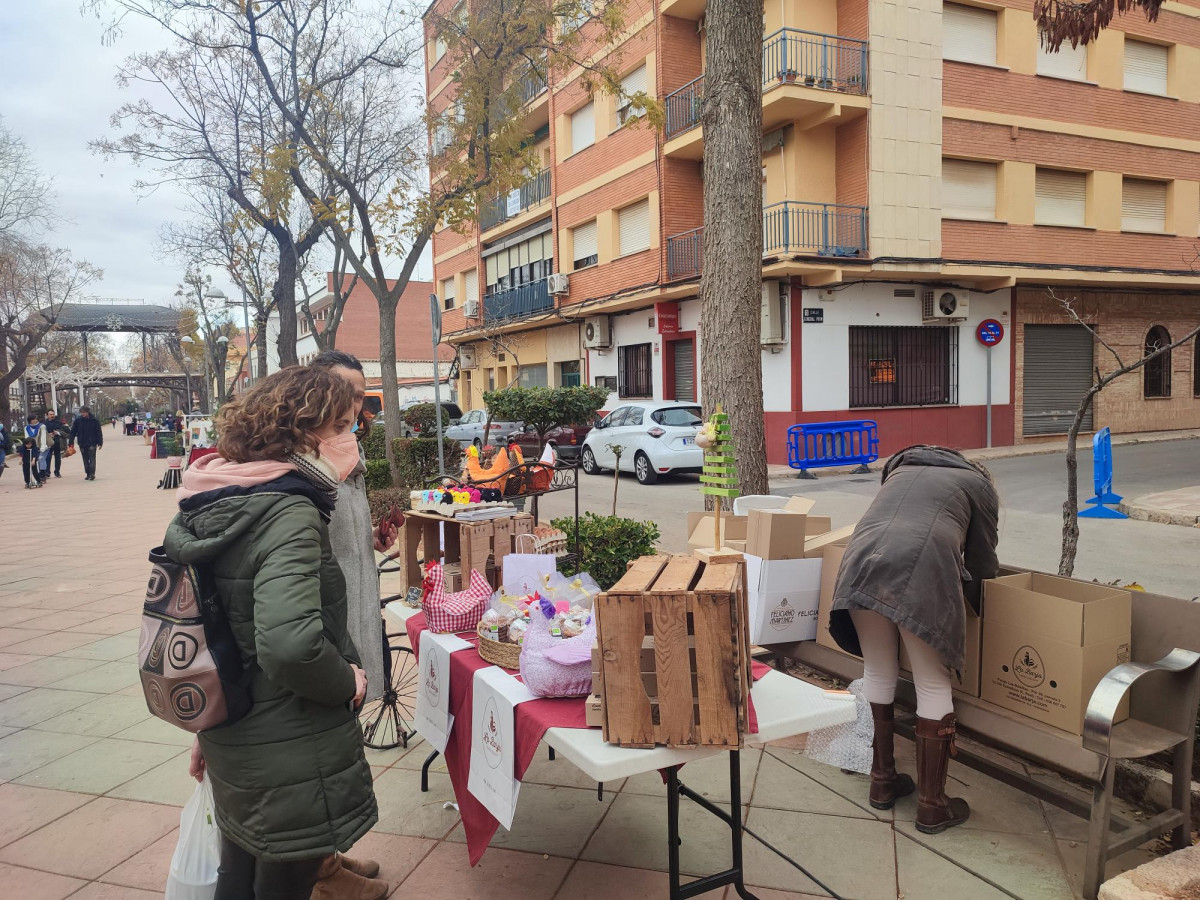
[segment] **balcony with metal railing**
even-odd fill
[[[837,258],[852,258],[864,255],[867,250],[867,208],[861,206],[791,201],[783,201],[763,208],[763,258],[768,259],[786,256],[808,256]],[[699,277],[703,267],[703,229],[699,228],[667,238],[667,274],[669,280]]]
[[[549,291],[547,279],[543,279],[484,296],[484,323],[489,323],[521,318],[553,308],[554,300]]]
[[[827,122],[843,121],[863,115],[869,106],[867,97],[868,45],[865,41],[783,27],[763,40],[763,128],[770,128],[787,121],[798,121],[806,128]],[[700,125],[705,92],[704,79],[702,75],[664,98],[666,155],[696,159],[702,154],[702,137],[698,134],[679,141],[674,140]]]
[[[532,177],[522,185],[486,203],[480,212],[480,226],[482,231],[493,229],[550,199],[551,195],[551,183],[550,170],[546,169]]]

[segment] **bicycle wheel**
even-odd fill
[[[365,746],[381,750],[391,749],[402,745],[407,749],[407,741],[414,733],[413,725],[418,681],[418,668],[416,659],[410,648],[396,644],[391,644],[385,657],[385,666],[388,683],[382,697],[365,704],[359,715]]]

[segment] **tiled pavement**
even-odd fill
[[[143,596],[147,550],[158,542],[173,509],[172,494],[154,489],[164,463],[151,461],[143,441],[107,432],[96,483],[84,483],[78,458],[66,461],[63,478],[38,491],[22,490],[18,468],[0,476],[0,765],[0,896],[17,900],[161,898],[181,807],[194,788],[185,771],[189,736],[148,716],[134,669],[139,607]],[[942,898],[1064,900],[1077,896],[1086,824],[953,763],[954,788],[973,805],[969,824],[933,838],[914,832],[912,800],[902,801],[895,814],[874,812],[865,802],[866,780],[814,763],[787,743],[745,753],[743,814],[750,828],[803,863],[841,896],[855,900],[938,900]],[[354,852],[378,859],[399,895],[459,900],[666,897],[666,834],[662,781],[651,774],[607,785],[603,801],[570,763],[538,757],[525,781],[514,830],[500,833],[478,868],[469,869],[447,777],[435,769],[430,794],[420,794],[417,779],[427,749],[419,744],[408,751],[372,752],[381,822]],[[757,843],[747,840],[747,870],[761,900],[820,895],[815,885]],[[729,862],[716,822],[684,803],[682,860],[684,871],[699,875]],[[718,802],[728,802],[720,758],[687,766],[683,779]],[[1148,858],[1149,850],[1137,850],[1119,860],[1128,868]],[[903,767],[912,772],[912,746],[899,747]]]

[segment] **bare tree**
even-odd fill
[[[31,235],[50,228],[55,215],[53,205],[54,200],[52,182],[37,167],[29,150],[22,140],[11,132],[0,117],[0,241],[28,239]]]
[[[211,285],[211,276],[201,274],[193,269],[185,273],[183,280],[176,290],[176,295],[184,302],[184,314],[181,318],[181,332],[188,333],[187,326],[193,322],[204,349],[204,359],[209,371],[209,390],[214,379],[216,386],[215,393],[211,393],[219,406],[227,400],[228,386],[225,372],[229,342],[240,333],[239,329],[234,325],[224,304],[219,304],[207,296]],[[164,348],[169,354],[172,348],[164,344]]]
[[[299,279],[303,297],[300,304],[300,310],[321,352],[335,348],[338,331],[346,305],[352,292],[359,282],[359,278],[339,243],[333,242],[331,267],[328,273],[322,272],[323,267],[316,270],[315,274],[331,295],[331,300],[324,310],[320,328],[310,306],[314,296],[323,296],[310,291],[302,271]]]
[[[101,270],[75,258],[66,250],[9,241],[0,243],[0,418],[7,422],[11,415],[9,389],[24,373],[35,350],[43,338],[53,330],[64,304],[81,299],[90,285],[102,277]]]
[[[1077,440],[1082,424],[1097,395],[1105,388],[1122,377],[1138,371],[1149,363],[1200,335],[1200,324],[1182,337],[1169,344],[1144,348],[1143,356],[1126,363],[1120,354],[1075,307],[1073,298],[1059,296],[1051,289],[1046,289],[1049,296],[1058,303],[1066,315],[1076,323],[1087,329],[1094,341],[1100,344],[1111,356],[1115,365],[1113,369],[1103,373],[1098,365],[1094,370],[1091,386],[1080,400],[1067,433],[1066,459],[1067,481],[1067,495],[1063,507],[1062,539],[1059,574],[1067,578],[1073,574],[1079,539],[1078,514],[1079,510]]]
[[[265,230],[258,227],[221,188],[219,182],[208,181],[189,184],[186,190],[192,201],[188,209],[190,217],[186,222],[165,226],[159,235],[162,252],[191,269],[213,267],[223,270],[245,296],[253,316],[253,341],[258,371],[265,374],[267,370],[268,348],[267,323],[277,304],[273,289],[278,269],[274,253],[275,241]]]
[[[706,95],[702,115],[705,145],[703,165],[704,197],[704,262],[700,285],[702,347],[702,396],[708,410],[719,404],[729,413],[732,431],[737,442],[739,487],[744,495],[769,493],[764,430],[760,326],[762,251],[761,165],[762,0],[735,0],[709,5],[706,17],[707,35],[705,81]]]
[[[155,177],[138,185],[144,192],[166,182],[197,186],[201,194],[215,184],[234,202],[246,225],[266,231],[277,250],[270,304],[278,310],[280,327],[278,342],[280,363],[296,364],[296,278],[301,262],[319,239],[326,225],[297,194],[288,174],[292,168],[306,169],[292,135],[293,129],[263,91],[248,53],[237,45],[208,44],[197,33],[173,30],[178,40],[171,50],[131,55],[119,70],[118,83],[148,85],[156,95],[170,98],[157,106],[146,98],[123,106],[111,117],[114,129],[128,129],[121,138],[95,140],[90,146],[106,156],[122,155],[155,170]],[[312,177],[324,202],[336,202],[319,170]],[[199,10],[214,4],[182,1],[161,6]],[[169,27],[174,20],[169,14],[162,21]],[[239,267],[244,276],[250,266]]]

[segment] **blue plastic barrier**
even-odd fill
[[[798,424],[788,428],[788,466],[798,470],[800,478],[813,478],[807,469],[853,465],[857,464],[860,472],[869,471],[868,464],[878,459],[878,425],[872,420]]]
[[[1110,507],[1119,504],[1123,497],[1112,492],[1113,474],[1113,466],[1110,428],[1105,427],[1093,435],[1093,473],[1095,496],[1085,502],[1091,506],[1078,512],[1078,517],[1117,519],[1127,519],[1126,515]]]

